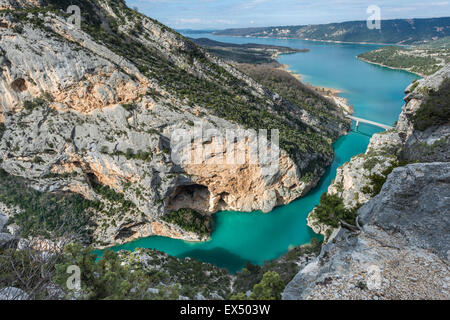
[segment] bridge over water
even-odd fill
[[[360,122],[372,125],[383,128],[383,129],[388,130],[392,129],[394,127],[373,121],[360,118],[349,115],[346,115],[346,117],[351,119],[356,122],[356,127],[358,127]]]

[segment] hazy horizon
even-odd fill
[[[216,31],[228,29],[235,29],[234,27],[231,27],[227,28],[202,28],[198,29],[192,28],[173,28],[176,30],[180,30],[199,31]],[[258,27],[254,26],[242,27],[236,27],[236,29],[257,28],[263,28],[268,27],[266,28],[277,27],[283,27],[298,26],[302,26],[300,25],[265,25],[267,26],[262,26]],[[442,16],[423,18],[401,18],[385,19],[380,20],[382,21],[388,20],[392,20],[419,19],[433,19],[450,18],[450,15],[444,15],[446,16]],[[364,20],[344,20],[346,21],[341,21],[326,23],[322,23],[324,24],[341,23],[359,21],[366,21]],[[321,25],[321,23],[317,23],[319,24],[309,24],[312,25]]]
[[[381,7],[381,20],[423,18],[437,18],[450,16],[450,1],[436,1],[425,3],[421,0],[399,0],[394,3],[389,0],[371,1],[357,0],[228,0],[125,0],[130,7],[137,7],[139,11],[175,29],[190,29],[197,30],[260,27],[298,25],[337,23],[348,21],[366,20],[370,15],[366,11],[371,4]]]

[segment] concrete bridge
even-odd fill
[[[373,121],[368,120],[356,117],[350,115],[346,115],[346,117],[351,119],[356,122],[356,128],[358,127],[360,122],[372,125],[383,128],[383,129],[388,130],[392,129],[393,127]]]

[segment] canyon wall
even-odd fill
[[[449,101],[444,98],[448,93],[447,81],[450,75],[450,64],[446,66],[435,74],[412,84],[406,90],[405,104],[395,130],[374,135],[365,154],[355,157],[339,169],[336,179],[329,189],[328,193],[339,195],[347,207],[355,207],[357,200],[362,207],[357,211],[359,223],[352,228],[344,225],[326,233],[332,227],[318,223],[313,211],[308,219],[311,226],[328,237],[327,242],[318,258],[301,270],[287,286],[283,294],[283,299],[449,299],[449,284],[450,205],[449,120],[444,111],[449,109]],[[398,163],[388,176],[380,192],[374,196],[364,192],[364,188],[369,182],[368,177],[375,172],[379,174],[392,166],[393,161]],[[416,129],[420,120],[417,116],[422,108],[430,108],[430,102],[432,107],[439,106],[440,118],[423,130]],[[441,97],[439,101],[431,97]]]

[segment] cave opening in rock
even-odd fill
[[[168,210],[190,209],[198,211],[198,212],[207,213],[209,212],[210,202],[210,198],[211,194],[207,187],[202,185],[196,184],[192,184],[190,185],[186,185],[178,186],[169,200],[168,205]]]
[[[97,177],[94,173],[88,172],[85,175],[86,178],[88,183],[92,186],[94,186],[100,184],[100,183]]]
[[[134,224],[132,223],[125,225],[119,229],[119,230],[115,236],[114,239],[117,240],[125,240],[130,238],[136,235],[138,231],[136,230],[141,226],[145,224],[142,222],[140,223]]]
[[[18,92],[22,92],[26,90],[27,90],[27,88],[26,81],[24,79],[20,78],[18,78],[11,83],[11,87],[14,91]]]

